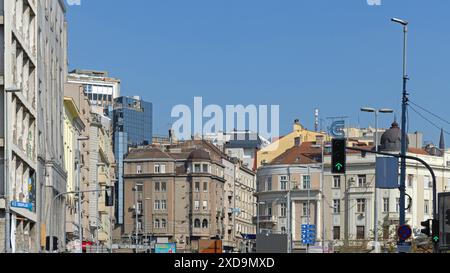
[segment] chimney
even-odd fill
[[[300,120],[298,119],[297,118],[294,122],[293,130],[294,132],[298,131],[302,131],[303,129],[302,125],[300,124]]]

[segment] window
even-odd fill
[[[167,222],[164,218],[161,222],[161,228],[164,229],[167,227]]]
[[[201,171],[201,164],[195,164],[194,167],[194,172],[196,173],[200,173]]]
[[[358,187],[366,187],[367,185],[367,179],[366,175],[358,175]]]
[[[143,192],[143,184],[136,184],[136,191],[139,192]]]
[[[333,179],[333,188],[338,189],[342,188],[341,187],[341,177],[339,176],[334,176]]]
[[[166,172],[166,166],[167,165],[163,164],[161,165],[160,166],[160,173],[165,174]]]
[[[195,182],[194,192],[195,191],[196,192],[200,192],[200,182]]]
[[[161,173],[161,166],[159,164],[155,164],[154,169],[154,173],[158,174]]]
[[[311,176],[307,175],[308,176],[303,176],[303,189],[308,190],[306,189],[311,189]]]
[[[202,223],[202,227],[203,229],[207,229],[208,227],[208,220],[204,219]]]
[[[357,199],[357,212],[360,213],[365,213],[366,211],[366,199]]]
[[[159,200],[155,200],[154,205],[154,210],[156,211],[160,210],[160,201]]]
[[[429,189],[431,185],[430,178],[429,176],[424,176],[424,189]]]
[[[268,177],[267,180],[267,191],[272,191],[272,177]]]
[[[201,210],[200,209],[200,201],[195,201],[194,204],[194,209],[197,211]]]
[[[408,175],[408,187],[413,188],[414,176],[415,175],[410,175],[412,174]]]
[[[143,170],[142,166],[143,165],[137,165],[137,174],[142,174],[142,168]]]
[[[286,234],[286,227],[281,227],[281,232],[282,234]]]
[[[400,200],[398,197],[396,200],[396,213],[399,213],[400,209]]]
[[[167,190],[167,183],[165,182],[161,182],[161,190],[162,192],[166,192]]]
[[[271,206],[267,208],[267,216],[272,216],[272,207]]]
[[[341,212],[341,208],[340,207],[341,201],[339,199],[335,199],[334,201],[333,199],[333,213],[335,214],[339,214]]]
[[[336,240],[340,240],[341,238],[341,230],[340,226],[337,226],[333,227],[333,239]]]
[[[166,211],[167,209],[167,201],[165,200],[161,200],[161,209],[162,211]]]
[[[209,183],[205,182],[203,184],[203,190],[205,193],[208,192],[208,184]]]
[[[155,192],[159,192],[160,190],[160,182],[155,182]]]
[[[208,173],[208,165],[207,164],[203,164],[203,173]]]
[[[137,204],[137,214],[142,214],[143,212],[143,205],[142,201],[138,201]]]
[[[282,203],[281,206],[281,217],[286,217],[287,215],[287,205],[286,203]]]
[[[280,179],[281,190],[287,190],[287,186],[288,180],[287,176],[281,176]]]
[[[201,223],[199,219],[195,219],[194,224],[194,228],[200,228],[201,227]]]
[[[424,212],[427,216],[430,212],[429,207],[429,200],[424,200]]]
[[[157,219],[155,219],[154,222],[154,227],[155,229],[159,229],[160,227],[160,221]]]
[[[383,198],[383,212],[385,213],[389,213],[390,208],[390,204],[389,200],[390,202],[389,198]]]
[[[357,226],[357,240],[364,240],[365,238],[365,226]]]
[[[208,210],[208,201],[203,201],[203,210],[206,211]]]
[[[303,209],[303,216],[309,216],[309,212],[308,203],[306,202],[304,202],[302,207]]]

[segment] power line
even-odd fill
[[[438,115],[433,113],[429,110],[428,110],[425,108],[417,104],[412,101],[410,101],[410,103],[422,110],[433,116],[438,119],[448,124],[449,126],[450,124],[450,122],[446,120]]]
[[[422,114],[417,110],[414,107],[410,106],[411,109],[422,118],[433,126],[437,128],[438,130],[442,130],[448,135],[450,135],[450,132],[447,131],[443,129],[443,128],[432,121],[430,120]]]

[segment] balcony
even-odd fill
[[[278,218],[275,216],[260,216],[259,218],[259,223],[270,223],[274,224],[278,222]],[[255,224],[256,223],[258,222],[258,217],[255,217],[254,220]]]

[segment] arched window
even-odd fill
[[[202,224],[202,228],[204,229],[208,228],[208,220],[204,219]]]
[[[160,227],[160,222],[157,218],[154,222],[154,227],[155,229],[159,229]]]
[[[167,225],[167,222],[164,218],[161,222],[161,228],[165,229]]]
[[[286,229],[287,228],[283,227],[281,229],[282,234],[286,234]]]
[[[194,228],[200,228],[201,227],[201,223],[199,219],[195,219],[194,224]]]

